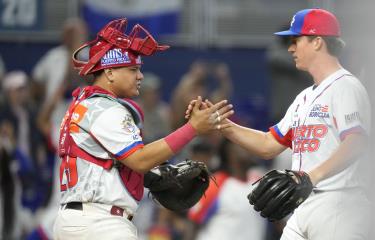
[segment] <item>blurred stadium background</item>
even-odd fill
[[[374,44],[373,1],[332,0],[119,0],[1,0],[0,5],[0,55],[3,61],[0,79],[10,72],[18,70],[24,71],[31,79],[35,64],[51,49],[61,44],[63,26],[69,18],[81,18],[87,23],[90,39],[109,20],[119,17],[128,17],[130,29],[135,23],[140,23],[154,35],[159,42],[171,45],[171,49],[146,60],[142,71],[155,73],[160,79],[162,100],[170,104],[173,100],[173,93],[183,76],[188,72],[193,62],[198,60],[206,63],[206,67],[212,69],[219,64],[224,64],[228,67],[233,91],[228,96],[235,106],[238,118],[246,125],[265,130],[281,117],[297,92],[311,83],[307,80],[288,79],[277,82],[277,74],[285,74],[286,78],[294,75],[282,67],[291,59],[285,59],[286,49],[272,33],[289,25],[290,17],[299,9],[318,7],[333,11],[338,17],[342,26],[343,37],[347,45],[342,57],[342,62],[346,68],[359,77],[367,87],[372,101],[375,87],[373,76],[375,49]],[[211,74],[207,79],[208,89],[214,89],[217,83]],[[32,229],[27,229],[15,236],[26,238]],[[8,225],[2,213],[2,231],[6,233]],[[48,190],[39,192],[48,201]],[[32,212],[44,206],[36,202]],[[6,192],[2,190],[1,199],[7,199]],[[13,239],[9,235],[3,234],[3,239]],[[47,176],[52,176],[53,167],[49,167],[50,172]],[[181,103],[180,107],[184,109],[185,105]]]

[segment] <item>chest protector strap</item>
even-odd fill
[[[143,113],[140,107],[133,101],[126,99],[118,99],[105,90],[95,86],[90,86],[83,89],[77,88],[73,93],[73,100],[64,118],[60,128],[59,153],[59,157],[64,161],[70,157],[73,158],[79,157],[79,158],[90,162],[100,166],[109,171],[114,165],[119,171],[120,177],[126,188],[133,198],[140,202],[143,196],[143,174],[136,172],[124,165],[118,162],[113,154],[102,145],[91,132],[86,130],[79,126],[79,128],[91,136],[94,141],[105,151],[108,153],[111,158],[107,159],[99,158],[90,154],[84,150],[78,147],[72,138],[69,131],[71,123],[71,120],[75,107],[84,100],[93,97],[108,97],[118,102],[128,109],[132,115],[136,125],[140,128],[142,127],[143,119]]]

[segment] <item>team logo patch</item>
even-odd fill
[[[130,56],[129,58],[128,52],[122,52],[122,50],[118,48],[114,48],[116,49],[109,50],[102,58],[101,61],[101,65],[104,66],[113,65],[130,63],[131,61]]]
[[[132,118],[130,115],[126,115],[123,121],[122,120],[123,129],[124,129],[126,133],[131,134],[135,133],[137,129],[137,127],[136,127]]]
[[[330,117],[329,113],[329,109],[328,105],[315,104],[310,112],[309,117],[328,118]]]
[[[361,120],[359,112],[353,112],[353,113],[345,115],[345,120],[346,124],[350,124],[357,121],[361,121]]]

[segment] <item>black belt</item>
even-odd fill
[[[126,214],[125,210],[121,208],[116,206],[112,206],[110,210],[110,214],[112,215],[124,217],[124,211],[126,215],[126,218],[130,221],[132,221],[134,215]],[[82,212],[83,208],[82,202],[70,202],[65,205],[65,209],[68,209],[81,210]]]

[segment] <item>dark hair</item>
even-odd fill
[[[103,69],[101,70],[99,70],[92,73],[92,74],[94,78],[95,79],[99,77],[104,71]]]
[[[328,36],[308,36],[310,40],[311,40],[317,37],[321,37],[325,42],[327,47],[328,53],[333,56],[338,57],[341,53],[343,49],[345,46],[345,42],[340,37]]]

